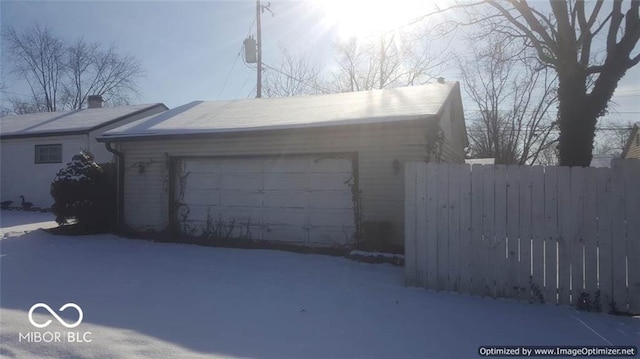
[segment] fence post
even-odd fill
[[[640,159],[628,159],[624,161],[626,177],[625,175],[625,183],[626,192],[625,196],[626,202],[627,246],[628,275],[629,295],[629,311],[633,313],[640,313]]]
[[[615,306],[615,310],[624,311],[628,311],[627,300],[626,273],[626,246],[625,229],[626,225],[625,220],[625,175],[624,160],[618,159],[612,160],[612,200],[611,205],[612,227],[612,249],[612,267],[613,281],[612,302]]]
[[[472,249],[471,224],[471,205],[472,201],[471,174],[471,167],[467,164],[462,164],[458,166],[459,170],[460,188],[460,202],[459,206],[460,222],[460,254],[459,258],[460,272],[460,292],[469,294],[472,293],[471,285],[472,271],[472,258],[475,254]]]
[[[416,210],[416,205],[417,175],[418,167],[417,163],[406,163],[405,168],[404,188],[405,196],[405,233],[404,248],[405,252],[404,256],[405,264],[405,286],[415,286],[417,281],[416,264],[416,246],[417,238],[416,227],[417,223]]]
[[[427,172],[426,163],[417,163],[415,181],[416,185],[415,190],[415,215],[416,221],[415,232],[416,244],[415,248],[416,252],[416,270],[417,280],[416,285],[420,287],[426,287],[427,283],[427,260],[428,256],[427,243],[436,239],[427,237],[426,229],[431,219],[427,218],[426,211],[426,192],[427,188],[426,183]]]
[[[427,189],[426,216],[429,220],[429,224],[426,229],[426,235],[429,240],[426,242],[427,254],[425,258],[427,262],[427,288],[437,290],[438,266],[438,224],[437,217],[438,209],[437,205],[438,191],[437,183],[439,168],[439,164],[431,162],[426,164],[427,172],[426,185]]]

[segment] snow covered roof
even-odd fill
[[[163,104],[157,103],[155,104],[130,105],[124,106],[84,109],[60,112],[50,112],[8,116],[0,118],[0,138],[18,138],[57,135],[78,134],[85,133],[127,118],[156,107],[168,108]]]
[[[409,87],[346,93],[279,98],[268,98],[222,101],[196,101],[116,128],[106,132],[100,137],[99,141],[121,140],[148,137],[256,131],[279,129],[305,128],[412,120],[440,115],[449,96],[459,85],[455,82]]]
[[[477,159],[465,159],[465,163],[473,165],[473,164],[488,165],[494,165],[495,163],[495,158],[479,158]]]

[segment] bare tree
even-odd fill
[[[623,124],[610,122],[602,122],[600,128],[596,129],[598,133],[595,140],[594,154],[603,155],[609,155],[613,157],[620,157],[626,146],[633,129],[633,123],[629,122]]]
[[[130,96],[137,94],[136,82],[143,73],[142,67],[133,56],[119,54],[114,46],[104,50],[100,43],[88,43],[82,38],[70,43],[52,33],[48,28],[36,24],[21,33],[10,27],[2,33],[13,67],[13,73],[28,84],[32,97],[30,102],[18,101],[13,105],[25,109],[31,109],[39,111],[54,111],[62,109],[79,109],[84,106],[89,95],[101,95],[106,101],[119,103],[126,102]],[[31,105],[25,107],[23,103]]]
[[[497,164],[517,164],[521,165],[537,163],[541,153],[556,142],[551,133],[555,127],[555,116],[549,111],[555,107],[557,98],[555,89],[556,81],[554,74],[545,68],[537,68],[507,37],[495,34],[487,38],[484,46],[476,45],[473,38],[468,42],[466,61],[458,60],[461,72],[464,90],[479,110],[477,114],[468,117],[474,118],[469,125],[470,152],[473,157],[481,158],[486,157],[495,158]],[[459,53],[459,58],[466,55]]]
[[[11,27],[2,34],[10,55],[14,62],[14,71],[26,81],[33,97],[33,103],[38,110],[51,112],[57,110],[59,93],[61,80],[66,70],[65,61],[67,50],[64,42],[53,34],[48,28],[35,24],[33,27],[21,34]]]
[[[401,86],[408,86],[422,84],[437,77],[448,59],[441,54],[435,54],[429,47],[426,41],[421,41],[425,34],[408,34],[390,33],[381,35],[378,39],[367,41],[359,41],[354,38],[344,42],[340,42],[335,45],[337,69],[333,74],[332,88],[334,92],[350,92]]]
[[[320,85],[321,68],[312,62],[312,53],[309,51],[300,51],[295,54],[293,54],[283,46],[280,50],[280,63],[278,67],[273,67],[263,64],[266,68],[264,75],[264,89],[265,97],[283,97],[303,95],[311,95],[326,92]]]
[[[525,0],[486,0],[477,3],[461,5],[471,18],[469,23],[482,23],[486,32],[502,33],[521,41],[523,48],[533,49],[540,64],[554,69],[558,76],[559,142],[560,165],[588,166],[591,160],[597,120],[607,113],[609,103],[620,79],[625,75],[626,71],[640,62],[640,54],[632,54],[640,37],[640,0],[631,0],[623,13],[623,0],[609,1],[598,0],[590,2],[579,0],[560,1],[550,0],[548,11],[537,2],[535,8]],[[490,9],[489,13],[481,12],[482,7]]]

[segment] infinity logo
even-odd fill
[[[81,308],[77,304],[73,303],[67,303],[58,310],[61,312],[70,307],[76,309],[79,314],[79,318],[75,323],[69,324],[67,323],[50,308],[47,304],[43,303],[35,303],[30,309],[28,316],[30,323],[34,326],[38,328],[42,328],[46,327],[51,324],[52,320],[49,320],[42,324],[36,323],[33,318],[33,312],[38,308],[44,308],[53,316],[64,326],[67,328],[75,328],[82,322],[83,318],[83,313]]]

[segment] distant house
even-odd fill
[[[106,130],[167,110],[163,104],[136,105],[102,108],[101,99],[92,97],[90,108],[63,112],[37,113],[4,117],[0,118],[0,150],[1,154],[0,185],[0,197],[2,201],[13,200],[13,206],[20,206],[20,196],[24,195],[27,201],[33,203],[35,207],[48,208],[54,203],[50,193],[50,185],[58,170],[71,160],[72,156],[82,150],[92,152],[97,162],[107,162],[113,160],[113,154],[107,151],[104,145],[96,142],[96,137]]]
[[[594,154],[590,163],[590,167],[601,168],[611,168],[611,163],[614,158],[618,158],[616,156],[609,154]]]
[[[361,239],[383,246],[402,246],[404,222],[404,163],[410,161],[437,161],[464,162],[464,149],[468,144],[458,82],[402,88],[312,96],[208,102],[197,101],[108,131],[97,140],[108,143],[121,153],[122,188],[119,205],[122,224],[133,231],[168,231],[177,236],[246,238],[311,246],[351,246]]]
[[[631,133],[621,157],[624,158],[631,158],[640,159],[640,122],[636,122],[633,127]]]
[[[494,165],[495,163],[495,158],[479,158],[475,159],[465,159],[465,163],[468,164],[472,165],[476,164],[485,165]]]

